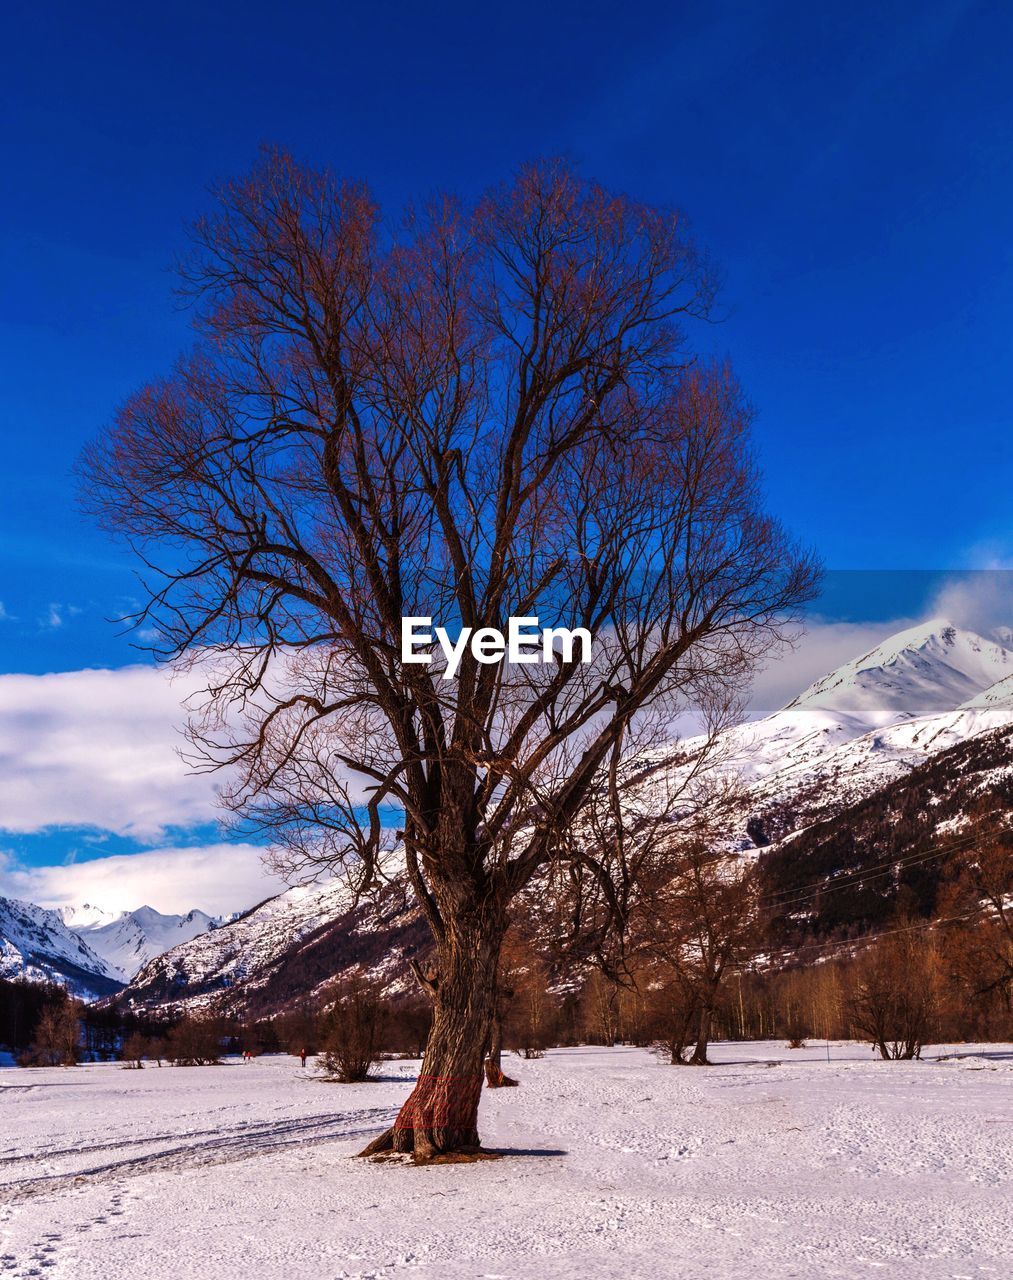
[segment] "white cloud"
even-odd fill
[[[165,913],[183,913],[195,907],[214,915],[244,910],[285,889],[285,883],[267,871],[262,862],[264,850],[254,845],[222,843],[197,847],[165,848],[56,866],[25,867],[9,855],[0,854],[0,895],[20,898],[52,909],[89,903],[109,911],[133,910],[145,904]]]
[[[170,678],[163,669],[137,666],[115,670],[87,670],[57,674],[0,676],[0,828],[29,834],[53,826],[92,826],[145,841],[157,841],[169,826],[189,827],[217,817],[214,775],[192,775],[178,755],[185,720],[184,699],[200,685],[198,676]]]
[[[1013,571],[1006,569],[994,569],[958,575],[942,586],[934,602],[931,613],[948,618],[959,626],[987,635],[999,626],[1013,627]]]

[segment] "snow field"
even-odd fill
[[[553,1051],[540,1061],[507,1060],[522,1088],[484,1094],[480,1121],[486,1145],[511,1153],[496,1162],[425,1168],[349,1158],[394,1117],[418,1063],[386,1063],[380,1080],[354,1086],[325,1085],[287,1056],[207,1068],[122,1069],[117,1065],[0,1073],[0,1277],[81,1280],[276,1280],[387,1280],[391,1277],[582,1278],[696,1277],[730,1280],[776,1277],[1008,1277],[1013,1274],[1013,1046],[935,1046],[921,1063],[883,1063],[855,1044],[816,1045],[795,1052],[773,1043],[717,1045],[712,1069],[671,1068],[644,1050],[585,1048]]]

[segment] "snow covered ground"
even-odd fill
[[[350,1156],[393,1117],[417,1064],[387,1064],[383,1080],[356,1086],[325,1085],[287,1056],[209,1068],[88,1066],[69,1070],[0,1070],[0,1276],[78,1280],[236,1280],[330,1280],[372,1277],[602,1278],[679,1277],[764,1280],[768,1277],[1010,1277],[1013,1273],[1013,1045],[934,1047],[921,1063],[881,1063],[863,1046],[840,1043],[791,1052],[780,1043],[718,1045],[712,1069],[671,1068],[641,1049],[560,1049],[535,1062],[508,1061],[523,1087],[484,1095],[481,1118],[485,1143],[510,1152],[498,1162],[425,1168],[351,1160]]]

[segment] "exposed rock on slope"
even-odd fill
[[[66,925],[58,912],[15,899],[0,898],[0,977],[59,982],[74,995],[84,999],[92,999],[112,994],[122,986],[106,962]]]
[[[87,904],[79,908],[64,908],[61,913],[64,922],[106,961],[111,975],[125,982],[131,979],[153,958],[216,927],[220,921],[199,910],[192,910],[184,915],[165,915],[147,906],[128,912],[110,913]]]

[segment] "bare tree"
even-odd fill
[[[1013,1005],[1013,834],[1001,827],[996,830],[994,822],[981,824],[980,834],[974,845],[961,856],[957,882],[949,898],[950,907],[976,919],[976,927],[967,933],[951,958],[975,999],[987,1003],[997,1001],[1009,1012]]]
[[[514,995],[513,989],[500,982],[497,989],[497,997],[490,1028],[488,1052],[484,1062],[486,1083],[487,1088],[516,1087],[519,1082],[515,1079],[506,1075],[502,1067],[502,1057],[504,1041],[504,1023],[505,1015],[504,1006]]]
[[[653,894],[642,896],[633,929],[642,953],[650,956],[670,975],[681,998],[673,1000],[672,1060],[707,1066],[713,1018],[721,988],[729,976],[754,959],[759,946],[760,928],[755,865],[727,852],[716,851],[709,839],[693,837],[676,846],[664,877]]]
[[[147,1039],[139,1032],[135,1031],[124,1040],[121,1051],[121,1056],[126,1068],[143,1069],[143,1059],[150,1054],[150,1048]]]
[[[727,848],[727,833],[745,800],[734,774],[723,770],[718,731],[736,709],[722,699],[710,700],[711,731],[678,753],[624,759],[615,751],[604,783],[586,799],[580,820],[569,833],[569,856],[560,876],[555,877],[557,911],[567,920],[555,929],[567,956],[586,959],[598,971],[588,990],[600,1009],[600,1034],[609,1042],[619,1028],[619,1007],[632,1001],[644,1022],[648,995],[654,1022],[662,1024],[673,1062],[706,1065],[711,1026],[721,988],[731,974],[742,971],[758,951],[761,931],[755,867]]]
[[[534,969],[538,966],[539,958],[533,939],[520,933],[516,918],[504,937],[500,952],[500,961],[497,979],[497,991],[490,1030],[489,1045],[485,1063],[486,1086],[490,1088],[517,1087],[518,1081],[503,1072],[502,1059],[506,1027],[512,1011],[512,1005],[519,996],[523,1000]]]
[[[368,191],[269,153],[247,179],[220,188],[216,216],[197,224],[195,252],[183,269],[204,341],[166,377],[133,395],[83,461],[90,504],[159,567],[145,614],[164,636],[164,655],[215,661],[198,739],[210,763],[238,770],[229,803],[276,839],[293,873],[354,867],[362,883],[405,874],[435,939],[435,965],[417,975],[434,1002],[434,1021],[419,1082],[392,1129],[366,1151],[392,1147],[424,1158],[478,1147],[477,1111],[495,998],[500,945],[514,898],[554,857],[612,759],[717,687],[732,688],[776,641],[814,585],[815,567],[764,513],[748,444],[750,412],[730,370],[693,361],[683,326],[709,310],[714,281],[679,217],[583,182],[558,163],[534,165],[469,208],[447,196],[384,226]],[[452,679],[438,650],[429,666],[401,662],[401,619],[427,616],[449,628],[507,630],[511,615],[592,634],[592,660],[507,663],[467,646]],[[403,812],[400,840],[388,858],[387,813]]]
[[[529,927],[523,931],[511,929],[506,938],[504,948],[506,954],[505,979],[511,994],[507,1003],[505,1033],[510,1045],[528,1060],[540,1058],[559,1030],[556,1019],[558,996],[550,993],[550,970],[538,938]]]
[[[357,973],[340,982],[327,993],[335,1001],[322,1020],[322,1065],[327,1075],[341,1083],[364,1082],[382,1057],[383,1040],[387,1021],[387,1012],[380,987]]]
[[[859,959],[851,976],[851,989],[847,1003],[847,1012],[856,1031],[873,1045],[884,1060],[910,1060],[918,1057],[935,1021],[939,1000],[939,960],[933,941],[921,936],[918,924],[909,921],[901,925],[896,935],[888,935],[874,942],[869,950]]]
[[[80,1001],[67,998],[46,1005],[38,1022],[33,1043],[29,1052],[29,1060],[32,1065],[67,1066],[77,1065],[80,1054],[81,1028],[80,1022],[83,1007]]]

